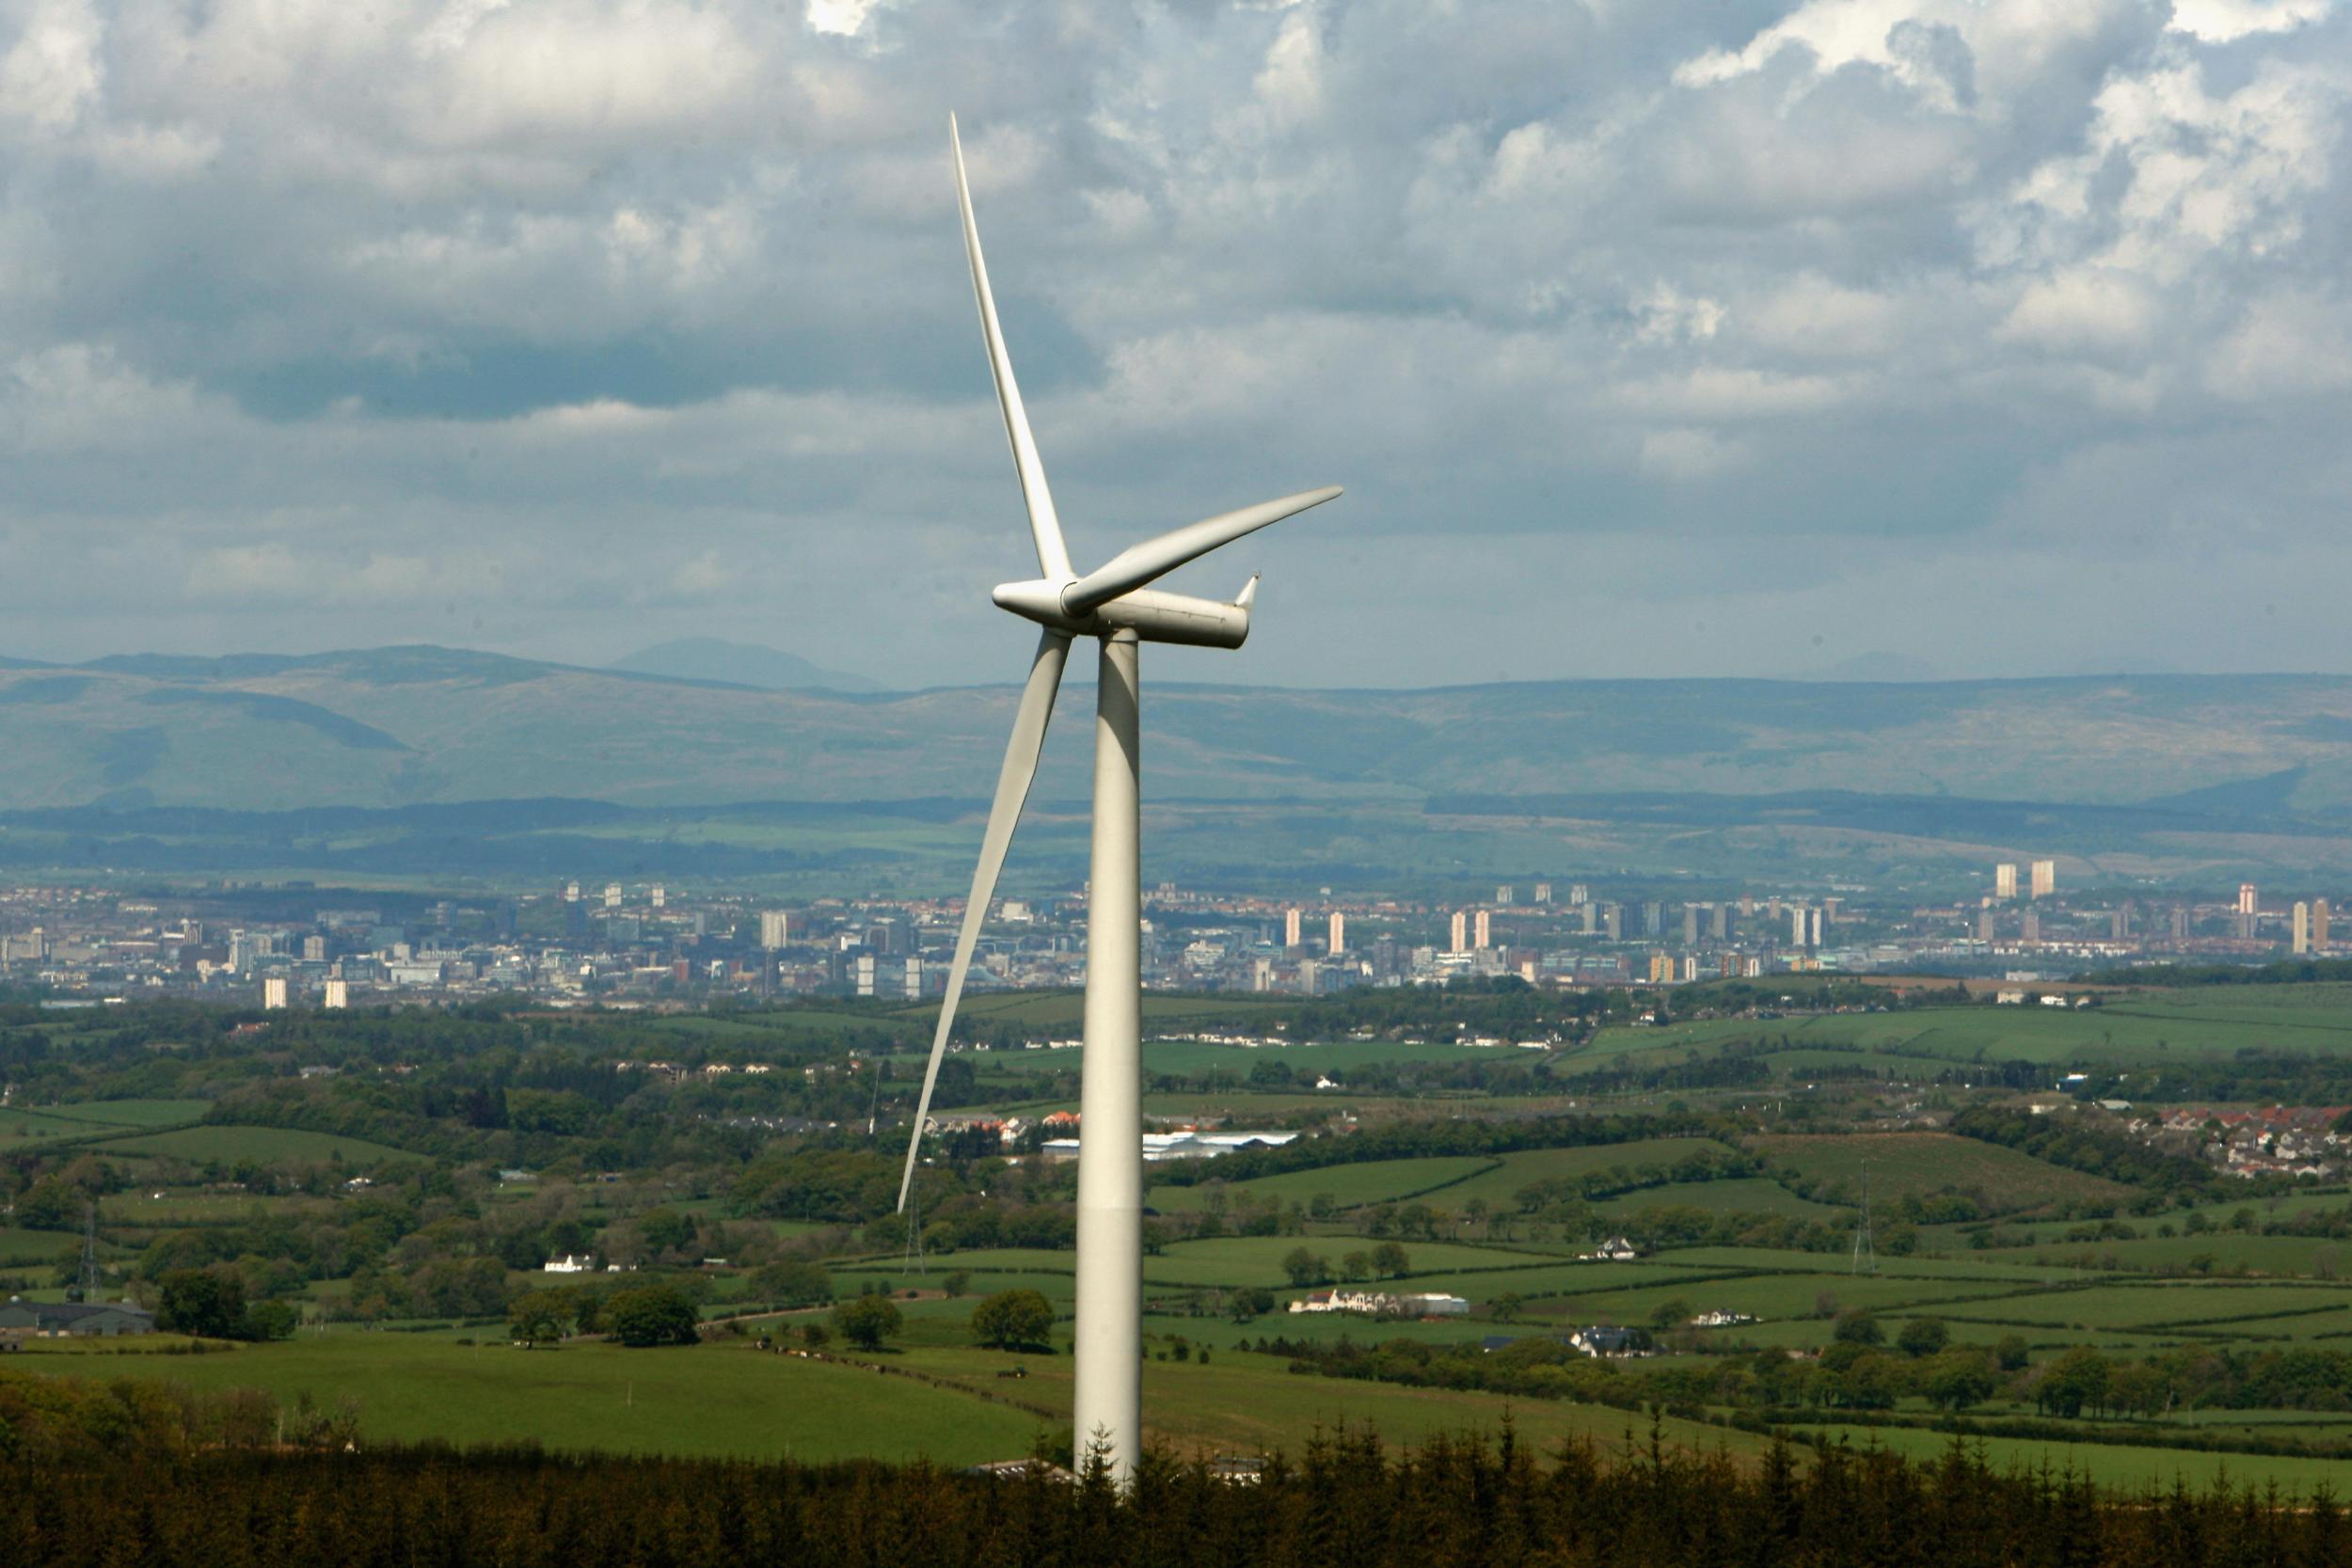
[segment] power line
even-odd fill
[[[94,1200],[86,1200],[83,1245],[78,1286],[78,1299],[87,1303],[95,1303],[103,1293],[99,1276],[96,1248],[96,1206]]]
[[[1876,1261],[1872,1226],[1867,1156],[1862,1163],[1862,1196],[1861,1212],[1855,1235],[1852,1272],[1858,1274],[1867,1271],[1875,1273]]]

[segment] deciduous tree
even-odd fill
[[[1040,1292],[1026,1289],[1015,1289],[988,1296],[974,1308],[970,1322],[973,1335],[979,1343],[998,1349],[1048,1347],[1055,1315],[1051,1303]]]
[[[696,1342],[699,1313],[692,1301],[673,1286],[647,1286],[618,1291],[605,1303],[601,1317],[608,1332],[627,1347],[639,1348]]]
[[[833,1314],[834,1328],[854,1346],[869,1352],[880,1350],[886,1339],[898,1334],[902,1326],[902,1317],[898,1307],[884,1295],[867,1294],[836,1305]]]

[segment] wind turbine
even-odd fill
[[[1082,1453],[1098,1443],[1113,1474],[1124,1481],[1140,1453],[1142,1191],[1140,1063],[1139,646],[1145,641],[1238,649],[1248,635],[1255,576],[1232,603],[1204,600],[1149,588],[1162,575],[1242,536],[1342,494],[1338,485],[1307,491],[1195,522],[1124,549],[1089,574],[1073,571],[1002,334],[975,222],[960,140],[951,116],[951,143],[962,231],[989,360],[1031,528],[1041,576],[995,587],[992,601],[1042,627],[1009,739],[951,965],[911,1136],[898,1207],[904,1212],[935,1084],[971,960],[1011,838],[1031,785],[1072,641],[1089,636],[1100,643],[1082,1062],[1081,1146],[1078,1173],[1074,1433]]]

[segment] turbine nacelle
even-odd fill
[[[1055,631],[1073,636],[1102,636],[1120,630],[1133,630],[1142,641],[1228,649],[1241,648],[1249,632],[1251,605],[1257,580],[1254,577],[1234,602],[1222,602],[1150,589],[1136,589],[1091,609],[1073,613],[1068,602],[1075,578],[1061,581],[1041,578],[998,585],[991,594],[997,606]]]

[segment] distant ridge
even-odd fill
[[[1736,679],[1556,681],[1388,690],[1163,684],[1146,726],[1161,800],[1378,802],[1386,809],[1450,799],[1591,801],[1614,795],[1772,798],[1805,795],[2120,806],[2171,804],[2194,816],[2352,818],[2352,677],[2307,675],[2113,676],[1839,684]],[[746,801],[878,802],[980,798],[995,776],[1015,688],[1003,684],[909,691],[756,687],[741,663],[668,662],[668,670],[599,670],[419,644],[295,656],[119,656],[69,666],[0,665],[0,812],[92,806],[275,811],[566,798],[638,806],[700,806]],[[1090,778],[1087,724],[1052,732],[1036,799],[1083,800]]]
[[[766,646],[705,637],[676,640],[650,646],[613,662],[610,668],[625,673],[736,685],[769,690],[818,689],[866,694],[885,689],[881,683],[863,676],[823,667],[793,654]]]

